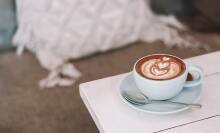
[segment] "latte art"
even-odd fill
[[[171,62],[173,61],[168,58],[167,60],[167,57],[165,57],[161,59],[153,59],[149,60],[142,64],[141,70],[144,76],[145,75],[147,77],[154,79],[168,79],[176,76],[180,73],[181,69],[179,65],[179,64],[175,63],[177,62]]]
[[[139,73],[145,77],[150,78],[148,79],[160,80],[164,80],[171,79],[178,76],[179,75],[184,71],[183,63],[178,60],[177,58],[169,56],[164,55],[160,55],[160,56],[151,57],[147,57],[147,58],[140,61],[141,62],[137,64],[137,66]]]

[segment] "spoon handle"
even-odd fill
[[[189,106],[197,108],[201,108],[202,106],[203,105],[199,104],[194,103],[196,104],[191,103],[187,103],[179,102],[170,101],[162,100],[164,101],[158,100],[151,100],[151,102],[160,102],[172,104],[181,105],[185,106]]]

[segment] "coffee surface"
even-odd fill
[[[151,55],[153,56],[148,56],[143,58],[137,62],[136,67],[136,71],[140,74],[146,78],[156,80],[166,80],[174,78],[182,74],[185,70],[185,64],[179,59],[173,56],[167,55]]]

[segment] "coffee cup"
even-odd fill
[[[154,54],[152,55],[144,56],[135,63],[133,70],[133,74],[135,82],[137,86],[142,93],[149,98],[153,100],[166,100],[172,98],[176,96],[185,88],[193,89],[194,86],[197,86],[201,84],[204,78],[202,69],[200,67],[191,65],[187,65],[183,60],[173,55],[165,54]],[[191,81],[187,81],[187,77],[188,73],[193,73],[197,75],[197,78],[193,78],[193,80]]]

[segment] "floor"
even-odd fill
[[[138,42],[121,49],[112,51],[106,53],[93,55],[93,56],[75,61],[73,61],[76,66],[83,74],[83,76],[76,85],[66,88],[55,88],[40,90],[37,85],[38,81],[47,75],[47,71],[41,68],[36,59],[31,53],[26,52],[21,56],[16,56],[14,52],[1,53],[0,56],[0,132],[3,133],[98,133],[98,130],[83,103],[79,95],[78,84],[84,82],[118,74],[130,71],[134,62],[142,56],[154,53],[167,53],[176,55],[180,57],[185,58],[220,50],[220,35],[212,34],[197,34],[196,37],[206,44],[209,44],[210,50],[205,50],[200,48],[196,49],[186,48],[168,48],[160,42],[150,43],[144,43]]]

